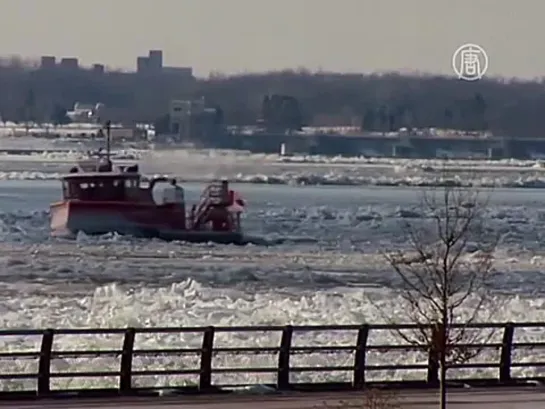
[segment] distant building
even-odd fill
[[[163,67],[163,68],[162,72],[166,74],[173,75],[177,75],[181,77],[192,77],[193,75],[192,71],[192,67]]]
[[[148,57],[143,56],[139,56],[138,58],[137,56],[137,73],[143,74],[148,72],[149,62],[149,61]]]
[[[75,70],[79,69],[79,63],[77,58],[62,58],[60,63],[60,67],[66,69]]]
[[[137,57],[137,73],[144,73],[159,74],[163,72],[163,54],[162,50],[150,50],[147,56],[141,56]]]
[[[56,57],[54,56],[42,56],[41,59],[40,68],[43,69],[51,69],[56,67]]]
[[[76,102],[72,111],[68,111],[66,115],[69,117],[72,122],[79,123],[96,123],[100,122],[102,112],[104,111],[104,104],[100,103],[94,104],[84,104]]]
[[[190,134],[190,120],[191,116],[198,112],[202,112],[204,109],[204,102],[187,100],[172,100],[170,104],[169,111],[170,124],[169,128],[171,133],[183,137]]]
[[[148,67],[150,71],[150,72],[157,73],[161,72],[163,68],[163,54],[162,50],[151,50],[149,51],[148,60]]]
[[[93,64],[92,71],[97,74],[103,74],[105,72],[105,68],[103,64]]]
[[[170,104],[169,114],[170,122],[169,128],[170,134],[175,135],[178,140],[186,140],[207,138],[217,133],[222,124],[219,118],[220,114],[216,108],[210,108],[206,106],[204,98],[196,100],[172,100]]]
[[[167,67],[163,66],[163,50],[150,50],[147,56],[141,56],[137,57],[136,68],[137,73],[142,74],[158,74],[175,75],[186,78],[193,78],[193,72],[192,67]]]

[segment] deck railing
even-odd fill
[[[266,384],[275,390],[360,390],[370,385],[395,383],[399,387],[435,387],[438,381],[437,356],[425,345],[411,345],[399,337],[391,343],[374,343],[371,339],[377,332],[417,331],[416,325],[392,326],[388,325],[328,326],[281,326],[165,328],[8,330],[0,331],[0,387],[2,394],[45,397],[69,393],[109,393],[130,395],[168,389],[186,393],[206,393],[253,384]],[[475,351],[475,358],[450,365],[449,382],[474,385],[510,385],[538,380],[545,366],[545,323],[507,323],[503,324],[482,324],[467,326],[466,331],[486,332],[485,342],[454,346]],[[254,344],[223,346],[214,341],[230,336],[253,340]],[[55,342],[64,337],[74,337],[76,349],[58,350]],[[280,340],[277,344],[264,346],[264,333],[271,333]],[[239,365],[214,365],[216,358],[225,361],[237,356]],[[347,339],[353,333],[353,341],[348,344],[329,344],[321,341]],[[139,369],[140,364],[150,364],[154,361],[160,360],[160,367]],[[303,333],[308,341],[301,345],[293,340]],[[259,356],[274,357],[273,363],[265,364]],[[29,350],[25,347],[32,344],[31,337],[36,339],[36,350]],[[252,380],[251,376],[268,377],[268,381]],[[392,353],[405,361],[393,363]],[[115,337],[119,338],[119,347],[111,348]],[[136,347],[140,338],[144,338],[145,347]],[[200,338],[198,345],[189,340],[196,335]],[[333,332],[345,334],[341,337],[331,338]],[[94,362],[91,367],[77,362]],[[174,347],[174,341],[179,341],[183,347]],[[524,339],[517,343],[514,336],[520,336]],[[197,365],[190,366],[192,355]],[[295,361],[302,357],[304,362],[299,365]],[[161,338],[152,343],[151,336]],[[180,378],[186,380],[181,383],[174,382]],[[83,349],[83,338],[88,340]],[[542,352],[543,359],[535,358]]]

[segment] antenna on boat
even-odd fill
[[[111,155],[111,122],[109,119],[105,124],[103,128],[98,131],[103,134],[102,129],[105,128],[106,130],[106,161],[104,161],[101,152],[102,148],[99,149],[98,154],[98,158],[95,163],[96,171],[101,172],[112,172],[112,164],[110,159]]]
[[[112,121],[108,120],[105,125],[106,129],[106,157],[108,165],[110,163],[111,145],[111,122]]]

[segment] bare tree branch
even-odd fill
[[[471,345],[492,338],[493,330],[486,334],[469,326],[477,321],[485,306],[491,301],[489,285],[494,269],[494,253],[498,243],[498,235],[490,232],[485,213],[488,202],[477,190],[444,183],[443,187],[429,189],[423,192],[420,200],[421,210],[424,216],[420,223],[404,222],[401,226],[408,248],[390,253],[383,253],[383,257],[396,274],[401,283],[397,291],[398,295],[404,302],[403,308],[407,318],[413,323],[419,324],[418,329],[409,334],[405,331],[397,330],[397,334],[408,343],[425,349],[436,348],[440,359],[443,379],[447,366],[471,359],[480,353],[480,349]],[[443,183],[448,175],[443,171]],[[391,316],[387,321],[394,322]]]

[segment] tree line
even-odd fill
[[[490,79],[468,82],[449,77],[428,75],[404,75],[396,73],[369,75],[325,73],[315,73],[304,71],[287,71],[229,76],[216,75],[203,79],[185,79],[175,75],[142,76],[133,73],[111,72],[100,74],[84,70],[72,72],[34,69],[15,64],[0,64],[0,115],[4,120],[23,121],[61,121],[62,113],[76,102],[91,103],[101,102],[105,104],[109,119],[130,123],[140,121],[152,122],[164,116],[172,99],[187,99],[204,97],[209,105],[221,108],[223,123],[231,125],[249,125],[259,123],[265,112],[278,127],[278,117],[271,109],[278,102],[271,97],[266,108],[263,99],[270,95],[287,96],[288,105],[281,108],[291,124],[301,125],[359,126],[365,130],[386,132],[403,128],[425,128],[429,127],[486,131],[504,135],[541,137],[545,124],[545,90],[543,81],[533,81]]]

